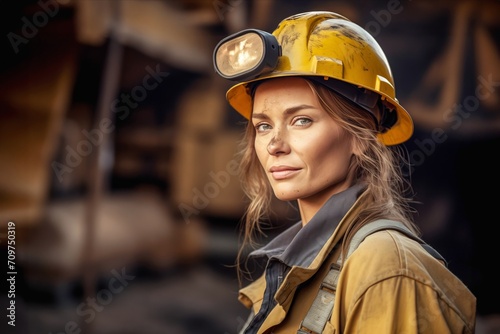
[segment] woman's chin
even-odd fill
[[[300,199],[300,192],[298,191],[292,192],[294,191],[275,191],[274,193],[276,197],[277,198],[282,201],[290,201],[297,200],[299,197]]]

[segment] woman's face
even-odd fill
[[[353,155],[352,142],[348,133],[339,126],[321,106],[316,96],[305,80],[298,78],[279,78],[266,81],[259,85],[255,93],[252,120],[256,133],[254,144],[257,156],[264,169],[276,196],[282,200],[303,200],[324,202],[332,195],[348,188],[351,184],[348,174],[350,164],[350,160]]]

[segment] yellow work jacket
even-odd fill
[[[383,230],[369,235],[344,263],[338,282],[333,311],[322,333],[403,333],[407,334],[418,333],[446,334],[451,333],[475,333],[476,298],[463,283],[444,264],[433,257],[416,241],[395,230]],[[341,247],[333,247],[342,241],[346,228],[362,207],[364,199],[362,195],[364,187],[357,185],[331,198],[309,223],[302,227],[300,223],[294,226],[251,255],[267,257],[268,261],[264,275],[239,291],[239,300],[251,310],[250,319],[240,333],[296,333],[312,303],[330,266],[338,257]],[[268,274],[274,270],[274,275]]]

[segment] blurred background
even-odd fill
[[[498,208],[500,175],[497,163],[500,149],[500,1],[359,0],[355,1],[213,0],[20,0],[0,2],[2,37],[0,71],[0,186],[1,310],[0,333],[45,334],[75,333],[122,334],[234,334],[242,325],[248,311],[237,300],[238,283],[234,263],[239,243],[239,225],[246,203],[235,173],[235,155],[244,120],[225,102],[225,92],[232,84],[217,77],[212,68],[212,51],[220,38],[249,27],[272,31],[283,18],[302,11],[327,10],[338,12],[364,27],[379,41],[391,64],[399,100],[412,115],[417,131],[406,144],[413,166],[411,180],[420,203],[415,219],[423,231],[423,237],[447,258],[450,269],[466,283],[478,299],[478,333],[500,333],[500,295],[496,277]],[[295,221],[298,215],[289,205],[277,202],[275,215],[261,242],[267,241]],[[15,240],[15,252],[7,243]]]

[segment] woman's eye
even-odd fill
[[[297,118],[294,122],[295,125],[302,126],[306,126],[312,123],[312,120],[308,118]]]
[[[255,125],[255,128],[257,132],[263,132],[268,130],[272,128],[271,127],[269,124],[265,123],[260,123]]]

